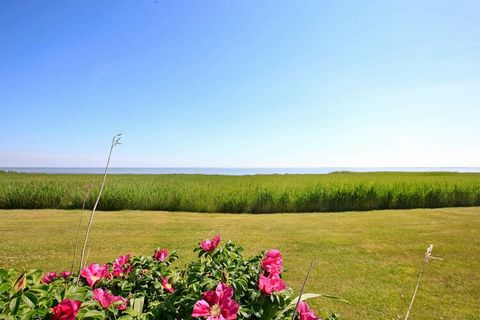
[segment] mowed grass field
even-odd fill
[[[306,291],[335,294],[349,300],[350,304],[319,298],[312,304],[317,308],[323,307],[340,313],[344,319],[396,319],[405,313],[411,297],[426,247],[430,244],[434,245],[433,255],[445,259],[441,261],[433,260],[426,269],[410,319],[480,319],[480,208],[460,208],[401,210],[335,213],[266,215],[173,213],[141,211],[98,212],[91,237],[93,241],[89,261],[104,262],[126,253],[150,255],[156,247],[176,249],[180,256],[179,263],[186,263],[193,258],[192,248],[203,239],[220,233],[223,240],[230,239],[244,246],[246,254],[254,254],[268,248],[279,248],[283,253],[286,269],[285,280],[298,292],[311,259],[316,261]],[[4,268],[39,268],[50,271],[60,271],[70,266],[77,224],[80,216],[80,210],[0,210],[0,266]]]
[[[421,173],[387,172],[359,173],[340,172],[329,174],[276,175],[235,176],[205,175],[109,175],[100,206],[100,210],[153,210],[234,213],[305,212],[317,212],[388,209],[426,208],[480,206],[480,173]],[[0,173],[0,209],[37,209],[41,208],[72,209],[81,209],[87,190],[91,189],[87,202],[87,208],[92,208],[102,179],[102,175],[65,175]]]

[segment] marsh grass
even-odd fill
[[[406,173],[394,172],[356,173],[340,172],[326,175],[266,175],[244,176],[194,175],[113,175],[109,176],[109,183],[98,206],[98,210],[152,210],[243,213],[300,212],[356,211],[385,209],[395,209],[480,206],[480,174],[472,173]],[[91,183],[99,187],[102,175],[63,175],[0,173],[0,209],[38,209],[45,208],[68,209],[80,209],[83,203],[83,185]],[[92,208],[99,190],[93,189],[85,207]]]

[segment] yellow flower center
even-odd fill
[[[219,305],[220,304],[217,304],[213,305],[210,309],[210,314],[215,317],[221,315],[221,309]]]

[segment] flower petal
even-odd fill
[[[210,314],[210,307],[209,303],[204,300],[199,300],[195,303],[191,317],[202,317],[209,316]]]

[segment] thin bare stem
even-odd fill
[[[81,227],[83,220],[84,213],[86,202],[89,196],[91,189],[91,188],[89,185],[86,190],[83,202],[81,214],[76,236],[74,251],[73,255],[72,264],[70,270],[70,272],[73,272],[73,270],[76,258],[77,252],[78,243],[80,232]]]
[[[412,297],[409,307],[405,316],[404,320],[407,320],[408,318],[416,296],[419,286],[421,277],[423,273],[424,269],[426,265],[426,262],[424,262],[421,268],[417,281],[413,296]]]
[[[89,234],[91,230],[95,213],[102,194],[105,186],[107,174],[113,148],[117,145],[122,144],[119,142],[122,134],[117,134],[113,137],[112,141],[107,161],[105,168],[103,179],[100,190],[89,218],[87,229],[85,235],[80,262],[80,269],[81,269],[83,264],[85,260],[85,252],[88,240]]]
[[[89,256],[90,255],[90,251],[93,243],[93,239],[91,242],[90,240],[90,243],[88,247],[86,256],[85,257],[84,265],[81,267],[83,268],[87,265]]]
[[[294,311],[292,318],[292,320],[294,320],[297,314],[297,310],[298,306],[301,301],[301,298],[303,293],[308,279],[312,268],[314,263],[314,259],[313,258],[310,264],[310,265],[303,283],[301,288],[297,303],[296,303]]]
[[[432,256],[433,247],[432,243],[427,249],[424,256],[424,261],[419,273],[417,280],[416,286],[410,303],[409,307],[405,316],[404,320],[407,320],[409,316],[411,310],[419,287],[420,281],[426,266],[428,262],[432,259],[439,260],[443,260],[443,259],[435,257]]]

